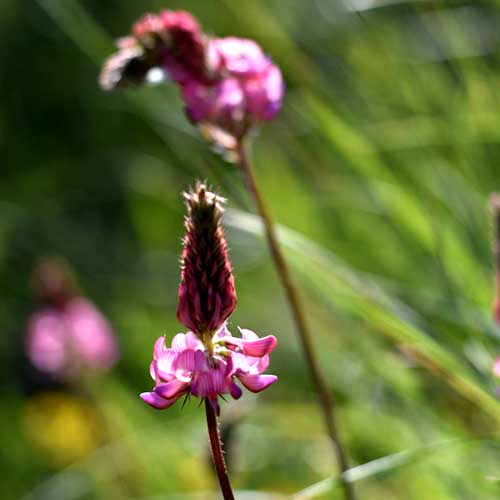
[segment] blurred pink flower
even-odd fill
[[[237,138],[243,136],[253,126],[261,122],[273,119],[279,111],[284,91],[284,86],[280,70],[262,51],[254,41],[232,37],[210,40],[208,47],[208,60],[212,66],[212,72],[217,76],[209,83],[191,79],[182,84],[182,94],[189,117],[194,124],[202,123],[220,128]]]
[[[264,121],[272,120],[280,109],[284,91],[283,79],[279,69],[254,41],[235,37],[211,38],[203,33],[196,19],[188,12],[166,10],[157,15],[147,14],[134,24],[131,35],[117,45],[119,50],[105,62],[100,80],[106,91],[128,83],[140,83],[145,81],[148,69],[161,67],[179,85],[189,119],[195,124],[200,126],[206,137],[225,149],[233,148],[237,140],[243,137],[254,126]]]
[[[235,379],[237,379],[249,390],[256,393],[265,389],[277,380],[276,375],[262,374],[269,367],[269,353],[276,347],[277,339],[271,335],[260,338],[251,330],[240,329],[242,338],[233,337],[224,324],[208,343],[204,344],[192,331],[185,334],[179,333],[173,338],[170,348],[166,347],[164,337],[160,337],[155,343],[150,372],[155,384],[153,391],[142,393],[141,398],[152,407],[162,409],[170,407],[182,396],[191,394],[200,398],[208,398],[218,416],[219,412],[218,395],[229,393],[236,400],[243,394]]]
[[[205,50],[206,40],[196,19],[189,13],[185,11],[177,11],[165,10],[158,14],[146,14],[132,27],[132,34],[145,48],[156,53],[158,64],[166,70],[172,79],[179,83],[194,78],[201,81],[206,81],[209,77],[205,60]]]
[[[41,371],[63,378],[73,375],[82,369],[89,369],[98,371],[108,369],[115,364],[118,358],[118,348],[109,323],[90,301],[80,297],[74,297],[67,301],[64,305],[56,306],[49,305],[34,313],[29,321],[26,342],[27,355],[34,366]]]

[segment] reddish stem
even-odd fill
[[[205,406],[208,430],[212,453],[212,456],[216,471],[221,490],[224,500],[234,500],[234,497],[227,472],[218,426],[216,415],[212,406],[209,400],[205,397]]]

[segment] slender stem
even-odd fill
[[[208,398],[205,398],[205,406],[208,430],[212,453],[212,456],[221,490],[224,500],[234,500],[234,497],[229,480],[223,453],[222,445],[219,432],[217,420],[214,410]]]
[[[259,188],[243,140],[239,140],[238,148],[239,162],[243,170],[247,186],[256,204],[264,225],[266,238],[271,251],[272,257],[293,315],[301,344],[315,389],[319,398],[327,431],[333,446],[340,474],[349,469],[348,459],[340,438],[335,412],[335,404],[320,369],[312,344],[310,331],[307,324],[300,299],[278,242],[274,224]],[[343,481],[345,499],[354,500],[355,496],[353,488],[350,483]]]

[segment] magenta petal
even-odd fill
[[[166,399],[158,395],[154,392],[145,392],[140,394],[141,399],[151,406],[156,409],[166,409],[172,405],[176,402],[178,398]]]
[[[154,390],[156,394],[157,394],[164,398],[168,399],[172,398],[177,397],[188,387],[189,383],[176,379],[174,379],[167,383],[157,385]]]
[[[234,399],[238,399],[241,397],[242,393],[242,391],[240,387],[234,382],[231,382],[229,386],[229,390],[231,395]]]
[[[246,388],[252,392],[257,393],[265,389],[272,384],[277,381],[277,376],[273,375],[250,375],[238,374],[237,376]]]
[[[270,353],[277,345],[277,341],[276,337],[271,335],[252,341],[242,340],[241,345],[242,349],[245,354],[255,357],[261,357],[265,355]]]

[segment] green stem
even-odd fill
[[[337,461],[340,475],[349,469],[348,459],[341,440],[335,413],[335,405],[318,363],[311,340],[312,337],[303,312],[303,308],[298,293],[283,255],[276,234],[275,226],[259,188],[254,173],[253,168],[246,151],[244,140],[239,140],[238,147],[239,163],[244,173],[247,186],[255,202],[264,226],[266,237],[277,272],[293,315],[302,348],[321,406],[325,425],[332,444]],[[355,500],[355,495],[352,485],[344,480],[343,487],[346,500]]]

